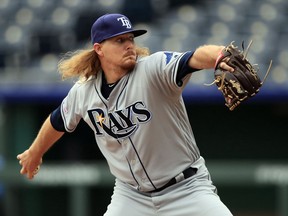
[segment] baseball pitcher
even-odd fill
[[[148,49],[136,46],[134,38],[146,33],[146,30],[135,30],[127,17],[121,14],[105,14],[96,20],[91,29],[91,40],[93,47],[89,49],[70,52],[59,62],[59,70],[63,78],[79,77],[79,79],[71,89],[58,108],[52,112],[42,126],[35,140],[27,150],[17,156],[19,162],[22,167],[20,173],[32,179],[39,171],[43,156],[54,143],[65,133],[72,133],[82,118],[94,132],[96,141],[108,164],[111,172],[115,177],[115,186],[110,204],[104,216],[116,216],[120,215],[135,216],[217,216],[231,216],[232,214],[220,199],[212,182],[204,160],[199,151],[190,124],[182,97],[182,92],[194,72],[204,69],[213,69],[215,65],[228,73],[234,73],[234,66],[227,64],[229,57],[223,58],[217,58],[226,46],[208,45],[202,46],[193,51],[182,52],[162,51],[150,54]]]

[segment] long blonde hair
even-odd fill
[[[97,72],[101,70],[101,66],[100,61],[97,54],[96,53],[93,48],[86,48],[88,49],[77,50],[73,52],[67,52],[58,63],[58,70],[61,75],[63,80],[66,79],[74,77],[78,77],[79,79],[83,81],[87,80],[92,76],[97,74]],[[150,54],[150,52],[148,48],[144,47],[140,47],[136,46],[136,52],[138,56],[146,56]]]

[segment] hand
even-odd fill
[[[40,168],[40,166],[42,163],[42,156],[39,156],[31,151],[30,148],[22,153],[16,156],[19,161],[19,163],[22,167],[20,171],[20,172],[22,175],[26,175],[28,179],[33,179],[35,175],[39,172]]]
[[[231,72],[234,72],[234,68],[230,66],[225,62],[228,62],[229,60],[229,58],[225,58],[224,61],[223,61],[219,63],[219,67],[224,70]]]

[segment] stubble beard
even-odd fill
[[[136,61],[131,59],[130,60],[126,62],[122,65],[122,69],[128,71],[126,72],[130,72],[135,68],[136,64]]]

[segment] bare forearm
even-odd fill
[[[50,115],[45,121],[42,126],[36,138],[30,147],[29,150],[36,154],[43,155],[55,142],[61,138],[64,133],[62,132],[60,132],[54,129],[50,122]]]
[[[225,48],[224,46],[210,45],[205,45],[196,49],[195,53],[194,54],[190,59],[189,62],[189,66],[193,68],[200,69],[210,69],[214,68],[215,63],[218,56],[221,50]]]
[[[37,173],[39,169],[42,162],[42,158],[45,153],[64,133],[58,131],[54,129],[50,122],[50,115],[45,121],[42,126],[36,138],[30,147],[22,153],[18,155],[17,154],[17,158],[22,168],[20,171],[21,174],[26,175],[28,179],[32,179]]]

